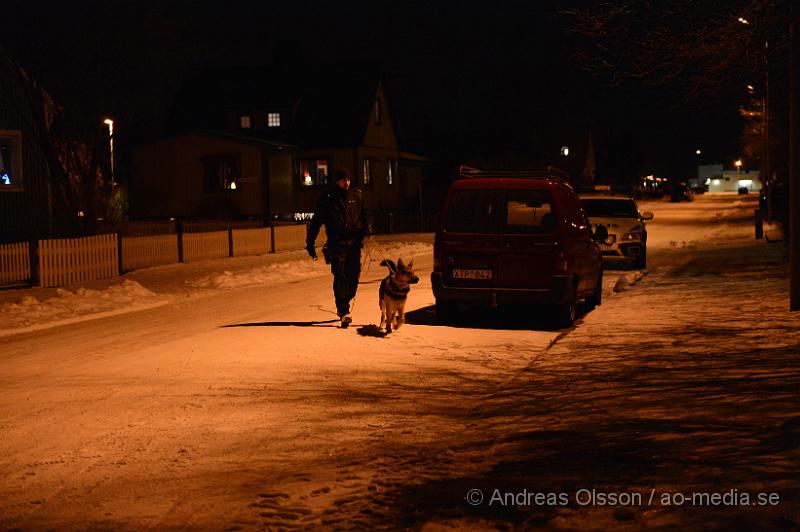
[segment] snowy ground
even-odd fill
[[[677,528],[792,528],[800,524],[800,451],[800,334],[797,316],[788,312],[788,285],[783,246],[753,240],[753,198],[708,194],[689,204],[641,203],[657,217],[649,225],[649,271],[606,271],[604,305],[586,315],[570,330],[551,331],[538,324],[542,316],[473,311],[454,327],[436,326],[432,313],[430,234],[376,238],[354,309],[355,325],[346,331],[336,328],[328,268],[310,261],[301,252],[158,267],[75,288],[0,291],[0,528],[198,528],[235,529],[412,527],[426,530],[508,528],[604,529]],[[368,335],[379,319],[377,296],[380,255],[414,257],[421,283],[410,292],[408,324],[387,338]]]

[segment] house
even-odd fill
[[[201,130],[177,135],[160,141],[135,147],[131,154],[131,178],[130,202],[132,215],[139,219],[188,218],[229,219],[263,217],[266,212],[278,212],[288,201],[286,181],[291,172],[292,159],[289,145],[269,141],[259,138],[216,131]]]
[[[131,215],[138,218],[181,217],[261,217],[267,220],[308,218],[324,188],[330,185],[334,169],[346,169],[353,177],[354,185],[364,190],[366,210],[375,215],[419,209],[420,189],[428,163],[424,157],[403,151],[401,135],[382,76],[376,70],[351,68],[300,70],[294,68],[287,71],[240,69],[200,73],[182,97],[180,116],[188,131],[134,149],[131,155]]]
[[[51,205],[48,167],[35,130],[36,122],[31,102],[41,102],[41,94],[34,94],[31,79],[0,47],[0,243],[19,242],[45,237],[52,232],[53,216]]]
[[[746,189],[750,192],[756,192],[761,190],[762,186],[760,179],[760,172],[756,170],[724,169],[723,164],[717,164],[713,165],[704,165],[698,166],[698,185],[706,185],[708,192],[737,192],[741,189]]]

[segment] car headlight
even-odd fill
[[[622,241],[628,241],[641,240],[643,233],[643,227],[640,225],[636,225],[623,235]]]

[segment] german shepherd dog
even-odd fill
[[[392,328],[397,329],[405,322],[404,309],[411,284],[419,283],[419,278],[413,273],[413,258],[407,265],[399,258],[396,264],[391,260],[385,259],[379,265],[389,267],[390,272],[388,276],[381,281],[379,292],[379,305],[382,313],[380,327],[385,329],[387,334],[392,332]]]

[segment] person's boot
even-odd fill
[[[341,317],[341,328],[345,329],[349,327],[349,326],[352,322],[352,318],[350,314],[346,314]]]

